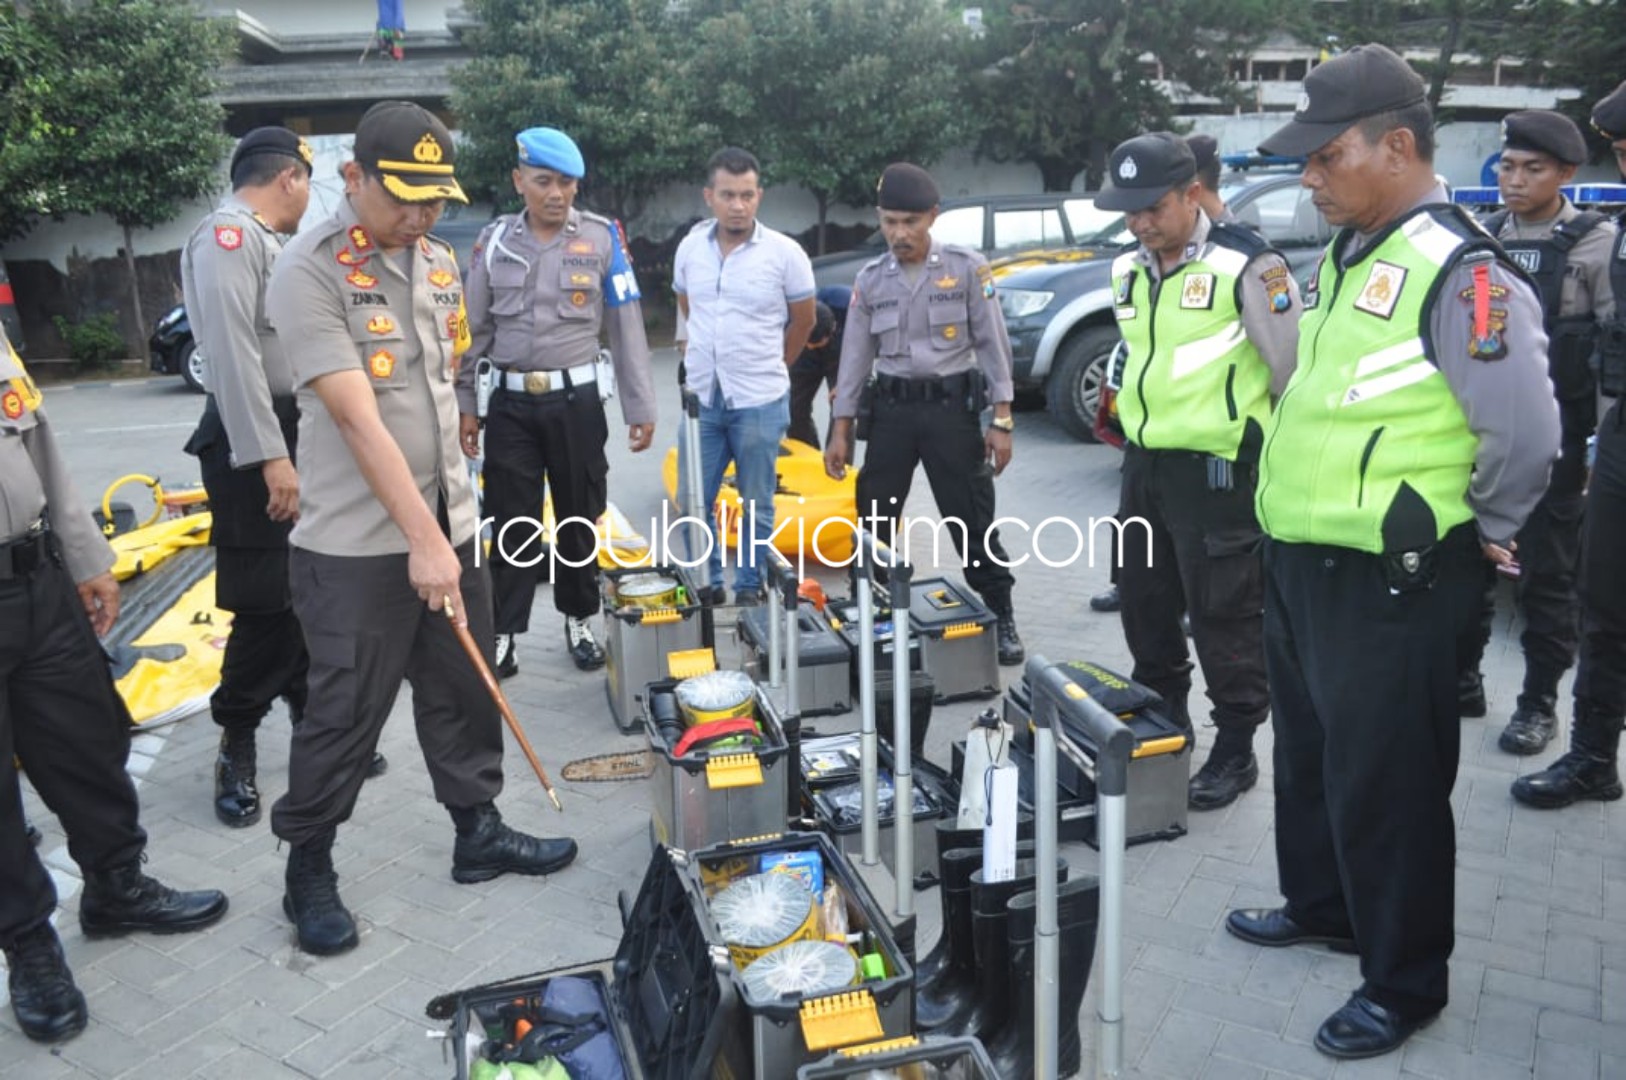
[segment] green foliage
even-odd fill
[[[1534,0],[1520,12],[1518,40],[1529,62],[1520,74],[1539,72],[1544,66],[1547,85],[1579,87],[1581,96],[1558,107],[1577,121],[1596,150],[1603,150],[1605,142],[1590,125],[1590,110],[1595,103],[1612,92],[1626,75],[1619,60],[1626,52],[1626,4],[1618,0],[1594,0],[1578,3],[1567,0]]]
[[[55,316],[53,320],[67,347],[70,357],[85,369],[102,368],[130,354],[119,330],[117,317],[110,312],[90,316],[74,324],[61,315]]]

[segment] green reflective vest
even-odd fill
[[[1298,365],[1267,427],[1255,507],[1262,528],[1277,540],[1334,545],[1374,553],[1406,551],[1430,544],[1473,516],[1466,499],[1477,446],[1459,402],[1435,364],[1430,325],[1433,297],[1438,284],[1464,255],[1492,244],[1451,208],[1429,206],[1399,220],[1351,266],[1340,269],[1338,255],[1353,234],[1341,232],[1324,255],[1306,298],[1300,325]]]
[[[1231,460],[1256,456],[1263,424],[1270,411],[1268,366],[1245,335],[1237,298],[1239,279],[1250,258],[1266,249],[1262,241],[1238,230],[1215,225],[1197,255],[1162,280],[1154,281],[1132,251],[1119,256],[1113,263],[1114,313],[1128,350],[1117,400],[1118,414],[1127,440],[1145,449],[1201,451]]]

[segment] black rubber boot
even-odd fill
[[[1057,911],[1059,960],[1057,977],[1059,1034],[1056,1074],[1061,1077],[1072,1076],[1081,1067],[1082,1045],[1078,1019],[1095,951],[1099,913],[1099,882],[1093,875],[1067,882],[1058,888]],[[1009,901],[1010,999],[1014,1004],[1009,1024],[986,1041],[986,1048],[1001,1080],[1030,1080],[1034,1077],[1036,892],[1023,892]]]
[[[284,912],[295,925],[301,950],[319,956],[333,955],[354,948],[359,940],[354,919],[341,900],[337,888],[337,876],[332,863],[333,833],[291,847],[285,875]]]
[[[975,994],[968,1007],[953,1016],[938,1029],[945,1034],[962,1034],[981,1038],[994,1032],[1007,1021],[1011,1006],[1005,974],[1009,965],[1007,902],[1020,892],[1031,890],[1035,884],[1036,860],[1019,858],[1016,865],[1016,876],[1010,881],[984,882],[982,869],[973,873],[971,896]],[[1058,858],[1054,871],[1059,881],[1065,881],[1068,870],[1066,862]]]
[[[12,946],[3,950],[9,970],[8,985],[12,1008],[20,1028],[28,1038],[41,1042],[57,1042],[69,1039],[83,1031],[88,1019],[86,1001],[73,979],[54,928],[47,922],[19,935]]]
[[[227,897],[218,890],[179,891],[171,889],[141,871],[141,859],[137,858],[121,866],[85,873],[79,908],[80,926],[87,936],[120,934],[132,931],[145,931],[161,934],[187,932],[207,927],[220,919],[229,907]]]
[[[467,884],[490,880],[504,873],[514,873],[533,876],[553,873],[569,865],[577,855],[577,846],[571,838],[543,839],[513,830],[504,823],[498,810],[491,802],[469,808],[448,808],[457,827],[452,874],[454,881]]]
[[[255,729],[227,729],[222,730],[215,774],[214,808],[217,818],[228,826],[236,828],[252,826],[261,819],[261,802],[256,783],[257,763]]]
[[[941,1027],[955,1016],[968,1011],[974,998],[977,975],[972,938],[971,875],[982,868],[983,852],[979,847],[953,849],[940,858],[941,889],[943,897],[943,922],[937,946],[931,952],[943,949],[934,972],[926,977],[916,976],[916,1026],[923,1032]]]
[[[1546,769],[1518,779],[1512,785],[1511,794],[1521,804],[1540,809],[1562,808],[1580,800],[1613,801],[1622,798],[1623,790],[1616,764],[1622,721],[1620,716],[1604,716],[1590,706],[1578,701],[1572,729],[1571,749]]]
[[[975,849],[978,855],[977,866],[980,866],[983,830],[979,828],[961,829],[957,827],[957,817],[953,816],[937,820],[935,829],[937,874],[941,914],[940,931],[937,941],[929,952],[918,960],[915,967],[917,997],[939,977],[951,953],[948,930],[950,922],[950,893],[953,888],[968,892],[970,870],[959,866],[964,875],[963,882],[950,877],[946,863],[948,854],[955,851]]]

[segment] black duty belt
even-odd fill
[[[27,576],[49,559],[48,532],[42,525],[37,525],[23,536],[0,544],[0,580],[9,580]]]
[[[910,378],[881,374],[876,376],[876,388],[880,397],[891,402],[918,402],[933,403],[951,400],[963,401],[979,382],[982,374],[978,371],[969,371],[948,376],[925,378]]]

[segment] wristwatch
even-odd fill
[[[992,427],[1003,431],[1009,433],[1014,431],[1015,424],[1014,417],[999,417],[995,416],[990,422]]]

